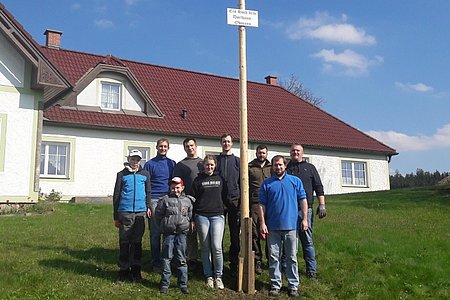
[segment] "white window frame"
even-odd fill
[[[119,111],[121,109],[122,105],[123,85],[122,83],[118,82],[108,81],[104,80],[100,80],[99,99],[101,108],[107,110]],[[112,95],[111,91],[111,87],[114,86],[118,87],[118,93],[117,98],[118,96],[117,104],[117,108],[113,107],[108,107],[104,105],[103,97],[104,97],[103,87],[105,86],[108,85],[109,87],[109,91],[106,95],[106,96],[111,97]]]
[[[367,162],[363,161],[347,160],[341,160],[341,170],[342,186],[347,186],[368,187],[368,166]],[[344,172],[350,172],[351,178],[348,176],[344,176]],[[349,164],[349,168],[344,168],[344,164]],[[362,166],[362,169],[358,168],[358,166]],[[362,173],[362,176],[359,174]]]
[[[72,155],[70,142],[43,141],[41,145],[40,165],[41,163],[40,177],[49,178],[63,178],[65,179],[70,178],[71,156]],[[51,146],[65,146],[65,153],[56,153],[60,157],[65,156],[64,167],[64,174],[49,174],[49,167],[51,156],[49,150]],[[58,170],[58,166],[55,166],[56,170]],[[42,159],[44,159],[43,165],[42,163]],[[59,164],[58,160],[56,164]]]
[[[141,161],[140,162],[141,166],[143,167],[145,163],[156,155],[155,153],[156,143],[152,142],[142,142],[126,141],[124,146],[124,150],[125,162],[126,160],[130,150],[134,149],[138,149],[142,152],[146,151],[147,155],[146,157],[142,157]],[[145,156],[144,153],[143,154],[143,156]]]

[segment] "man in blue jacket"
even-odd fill
[[[156,150],[157,148],[157,155],[153,158],[145,163],[144,169],[149,172],[151,185],[151,212],[153,216],[159,199],[169,193],[169,187],[168,183],[172,176],[175,165],[175,161],[167,157],[167,153],[169,149],[169,140],[165,138],[162,138],[157,141]],[[154,217],[149,217],[150,242],[151,252],[151,268],[158,272],[160,271],[161,265],[161,259],[160,255],[161,251],[161,233],[158,226],[155,221]]]
[[[145,229],[145,216],[150,217],[151,213],[150,208],[150,196],[151,190],[149,173],[141,168],[139,163],[142,157],[140,150],[131,150],[128,156],[128,160],[125,164],[125,168],[117,174],[113,197],[113,214],[115,226],[119,228],[119,247],[120,251],[118,263],[119,269],[119,274],[118,281],[122,282],[130,280],[137,282],[142,282],[141,271],[142,239]]]

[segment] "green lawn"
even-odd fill
[[[312,282],[304,278],[304,261],[299,259],[302,283],[300,289],[302,299],[450,299],[450,186],[445,186],[332,196],[327,197],[328,216],[323,220],[315,219],[315,240],[318,264],[319,282]],[[25,216],[0,216],[0,299],[138,299],[161,298],[158,287],[159,274],[149,272],[147,263],[144,267],[144,284],[116,284],[117,231],[112,222],[112,207],[108,205],[89,205],[57,204],[53,213]],[[267,299],[268,275],[267,269],[263,275],[257,276],[257,294],[252,296],[244,295],[227,288],[223,291],[208,291],[200,274],[190,276],[189,284],[191,292],[188,298],[195,299],[240,298]],[[176,277],[168,295],[162,298],[185,298],[176,287]],[[147,231],[144,241],[144,262],[150,258]],[[225,286],[232,287],[231,278],[225,269]],[[228,240],[226,236],[225,249],[228,252]],[[285,292],[281,299],[287,298]]]

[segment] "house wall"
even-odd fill
[[[75,196],[82,197],[103,197],[112,195],[116,173],[123,168],[123,163],[126,159],[128,147],[147,147],[150,153],[150,157],[154,157],[156,153],[156,140],[162,137],[158,135],[135,133],[128,133],[87,129],[60,127],[45,125],[43,131],[43,141],[65,141],[71,144],[71,156],[72,163],[69,178],[63,179],[41,178],[40,185],[43,192],[48,194],[52,189],[62,193],[64,200],[68,200]],[[316,167],[323,181],[326,194],[334,194],[381,190],[389,189],[388,163],[384,155],[364,155],[345,152],[313,150],[305,148],[305,154]],[[348,187],[341,185],[341,160],[354,160],[366,162],[368,169],[368,187]],[[178,162],[186,156],[182,144],[184,137],[167,136],[170,142],[168,157]],[[199,157],[209,153],[219,153],[221,149],[219,138],[213,139],[197,138]],[[289,156],[289,147],[280,145],[269,145],[269,159],[278,154]],[[253,159],[257,144],[249,143],[248,161]],[[239,144],[235,142],[233,149],[235,155],[240,156]]]
[[[43,98],[41,94],[30,89],[31,67],[24,59],[9,43],[1,33],[0,36],[0,202],[28,202],[37,200],[37,192],[33,192],[33,176],[34,172],[37,118],[37,102]]]

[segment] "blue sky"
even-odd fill
[[[267,75],[275,75],[282,81],[294,74],[316,96],[324,99],[323,109],[338,118],[394,148],[401,154],[392,158],[390,166],[391,174],[397,169],[403,173],[415,172],[418,167],[427,171],[450,171],[450,54],[450,0],[388,0],[369,1],[347,0],[334,1],[290,0],[264,1],[246,0],[246,9],[259,11],[259,28],[247,28],[247,50],[248,80],[262,82]],[[63,31],[62,48],[105,55],[110,54],[121,58],[237,78],[239,74],[238,65],[238,28],[226,24],[226,7],[238,7],[238,1],[214,0],[187,1],[183,0],[86,0],[80,1],[50,0],[0,0],[33,37],[42,45],[45,41],[43,34],[46,28]]]

